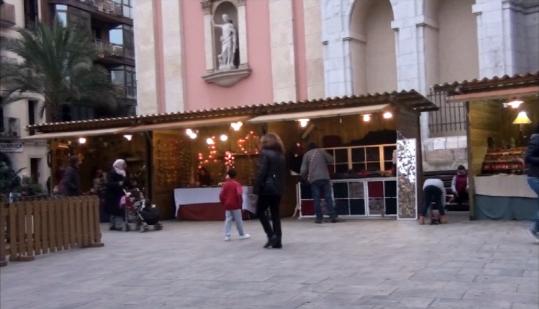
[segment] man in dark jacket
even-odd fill
[[[537,125],[530,139],[525,159],[528,169],[528,183],[532,190],[536,192],[539,196],[539,125]],[[531,226],[530,225],[529,232],[539,241],[539,206],[538,211],[535,219]]]
[[[80,195],[80,182],[79,167],[80,163],[78,157],[75,155],[70,157],[69,161],[69,165],[66,169],[59,184],[60,194],[67,196],[76,196]]]
[[[333,157],[324,150],[325,149],[318,148],[316,144],[312,143],[308,147],[309,151],[304,155],[300,173],[303,179],[309,182],[315,207],[316,217],[315,223],[321,224],[323,220],[323,214],[321,206],[321,197],[323,196],[326,204],[326,208],[333,223],[338,222],[337,215],[334,206],[331,189],[330,177],[328,167],[328,165],[333,163]]]

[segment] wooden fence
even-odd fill
[[[35,255],[50,253],[76,247],[102,247],[99,219],[99,199],[94,196],[82,196],[80,197],[64,197],[30,200],[24,200],[11,203],[0,202],[0,266],[6,265],[8,256],[11,261],[28,261],[33,260]]]

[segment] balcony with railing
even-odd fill
[[[97,55],[99,59],[105,62],[113,64],[123,64],[134,65],[134,51],[119,44],[115,44],[108,42],[100,40],[95,41],[97,51]]]
[[[15,19],[15,9],[14,5],[5,3],[1,4],[0,5],[0,28],[8,28],[13,26],[16,24]]]
[[[88,12],[93,12],[92,17],[107,23],[118,24],[125,24],[132,25],[132,15],[131,0],[50,0],[51,3],[68,5]]]

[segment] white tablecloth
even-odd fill
[[[222,187],[198,187],[196,188],[178,188],[174,190],[174,196],[176,208],[176,213],[178,213],[179,207],[187,205],[205,204],[212,203],[220,203],[219,196]],[[254,213],[256,205],[250,200],[253,198],[252,193],[252,187],[248,186],[243,186],[243,196],[242,194],[243,202],[242,209],[248,210]]]
[[[537,196],[533,190],[532,191],[527,182],[527,175],[493,175],[491,176],[478,176],[474,177],[475,187],[475,193],[481,195],[505,197],[514,197],[537,198]]]

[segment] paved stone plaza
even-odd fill
[[[253,239],[223,242],[221,222],[165,222],[165,230],[143,234],[135,232],[104,232],[105,248],[74,250],[39,257],[31,263],[13,262],[1,269],[1,308],[75,308],[80,309],[109,308],[417,308],[477,308],[537,309],[539,302],[539,246],[525,232],[525,222],[469,221],[453,217],[451,224],[440,226],[420,226],[413,222],[381,221],[347,221],[343,223],[316,225],[311,221],[285,220],[283,250],[267,250],[262,248],[265,238],[257,221],[248,221],[246,226]]]

